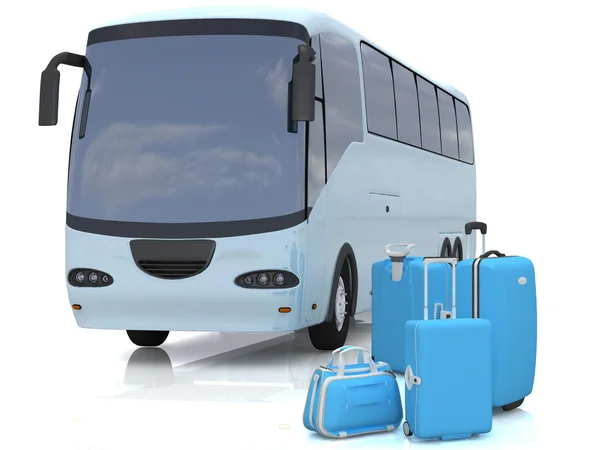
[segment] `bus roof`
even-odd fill
[[[356,43],[363,41],[378,49],[419,75],[437,85],[468,105],[468,100],[464,94],[452,86],[434,79],[404,61],[396,57],[376,43],[363,36],[355,30],[338,20],[325,13],[310,8],[285,6],[207,6],[201,7],[175,9],[146,13],[117,20],[103,25],[108,26],[157,21],[214,18],[240,18],[287,21],[301,24],[306,28],[310,35],[329,32],[338,33],[349,38]]]

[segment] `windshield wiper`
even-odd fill
[[[92,91],[91,90],[91,66],[88,59],[84,55],[83,69],[87,76],[87,88],[84,96],[81,117],[80,121],[79,134],[79,139],[81,139],[85,136],[85,132],[87,124],[88,116],[89,109]]]

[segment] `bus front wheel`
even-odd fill
[[[353,297],[353,291],[352,274],[349,261],[346,260],[341,270],[334,279],[334,283],[332,287],[334,307],[334,313],[332,319],[323,323],[308,328],[311,343],[317,350],[334,350],[344,345],[347,337],[350,319],[351,309],[351,300]]]
[[[156,347],[162,345],[165,341],[169,335],[169,331],[147,331],[131,330],[127,330],[127,334],[132,343],[138,346],[143,347]]]

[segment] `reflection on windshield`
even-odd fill
[[[95,44],[89,47],[87,55],[96,72],[92,82],[92,96],[85,139],[74,138],[71,159],[68,208],[71,215],[105,220],[172,223],[246,220],[291,214],[304,209],[304,188],[305,160],[302,124],[296,134],[287,132],[287,86],[291,76],[292,63],[300,41],[288,38],[256,36],[228,36],[218,35],[136,39]],[[83,90],[87,82],[84,75]]]

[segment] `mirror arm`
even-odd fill
[[[83,55],[67,52],[62,52],[53,57],[48,64],[45,71],[54,71],[58,70],[58,66],[62,64],[68,66],[82,68],[86,74],[88,79],[88,84],[87,89],[90,90],[91,86],[91,78],[92,72],[91,65],[87,57]]]

